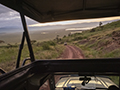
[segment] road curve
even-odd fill
[[[70,45],[65,45],[66,49],[65,47],[65,50],[62,55],[58,58],[56,59],[84,59],[85,58],[83,53],[82,52],[78,47]],[[48,86],[49,81],[46,81],[41,87],[39,90],[50,90],[49,84]],[[56,75],[55,78],[55,83],[57,83],[57,82],[62,75]]]
[[[66,47],[65,51],[63,53],[60,58],[63,59],[81,59],[85,58],[81,50],[77,47],[69,45],[64,46]]]

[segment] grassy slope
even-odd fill
[[[120,37],[120,21],[115,21],[117,22],[110,23],[105,25],[101,27],[97,27],[87,31],[82,32],[84,33],[79,33],[79,34],[77,33],[64,38],[58,43],[64,43],[64,41],[67,41],[68,43],[76,45],[76,46],[81,48],[87,59],[88,58],[102,58],[115,57],[119,57],[120,55],[120,39],[119,41]]]
[[[56,41],[46,41],[42,42],[35,42],[32,44],[35,57],[35,59],[39,60],[42,59],[54,59],[60,56],[60,55],[63,51],[64,50],[64,46],[60,44],[57,44]],[[17,57],[18,53],[19,47],[18,45],[3,45],[5,46],[0,46],[0,67],[6,71],[7,71],[7,72],[12,70],[15,69]],[[26,44],[25,43],[22,53],[21,62],[22,64],[22,62],[25,58],[29,58],[29,54],[28,49]]]
[[[109,23],[103,26],[94,28],[90,30],[86,31],[85,31],[82,33],[77,33],[64,38],[58,43],[64,43],[62,42],[66,41],[70,44],[74,44],[75,45],[81,49],[82,49],[83,52],[86,58],[105,58],[120,57],[120,21],[116,21],[116,22]],[[117,84],[118,84],[118,77],[111,77],[113,81]]]

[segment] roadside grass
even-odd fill
[[[120,77],[118,76],[109,76],[112,81],[119,86],[119,79]]]
[[[56,59],[58,56],[59,58],[59,56],[63,51],[65,47],[61,44],[61,45],[52,46],[48,46],[50,47],[46,49],[41,46],[41,49],[38,50],[37,48],[39,47],[33,46],[33,50],[35,54],[35,58],[38,59]]]
[[[120,56],[120,49],[119,48],[114,50],[110,52],[106,52],[102,51],[104,50],[104,46],[103,48],[102,46],[100,50],[95,50],[91,48],[85,47],[82,45],[77,46],[80,48],[81,48],[86,58],[114,58],[112,57],[117,58],[119,58]]]
[[[18,51],[18,47],[9,47],[9,48],[6,46],[2,47],[0,49],[0,62],[5,62],[9,60],[10,61],[16,59],[17,56],[16,51]]]
[[[57,44],[56,42],[52,41],[45,41],[43,42],[36,42],[32,44],[33,50],[35,57],[36,60],[40,60],[43,59],[41,60],[50,59],[54,59],[58,58],[63,51],[65,47],[64,46],[63,44]],[[7,72],[12,71],[14,69],[15,69],[16,64],[17,60],[18,53],[19,49],[19,45],[13,46],[15,45],[8,46],[10,45],[4,45],[6,46],[1,46],[0,49],[0,67]],[[25,44],[23,49],[22,52],[21,56],[21,60],[20,64],[22,64],[23,60],[27,58],[29,58],[29,51],[27,45]]]
[[[6,72],[9,71],[13,70],[14,68],[15,70],[15,63],[17,59],[17,53],[19,53],[15,51],[18,51],[18,46],[14,47],[9,47],[8,45],[4,45],[6,46],[0,47],[0,68],[4,69]]]
[[[112,57],[119,58],[120,56],[120,48],[119,48],[117,49],[116,49],[108,53],[104,53],[103,57],[107,57],[112,58]]]

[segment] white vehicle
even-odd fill
[[[64,42],[64,45],[67,45],[67,42]]]
[[[61,77],[61,79],[57,82],[56,87],[56,89],[54,90],[106,90],[111,86],[117,87],[116,88],[117,90],[118,86],[114,83],[111,81],[109,77],[101,76],[75,76],[69,75],[71,76],[65,76]]]

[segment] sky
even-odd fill
[[[120,19],[120,17],[105,18],[95,19],[78,20],[64,21],[59,22],[45,23],[39,23],[27,17],[26,18],[27,24],[29,29],[32,30],[46,30],[50,29],[50,30],[54,29],[58,29],[73,30],[85,30],[90,29],[99,25],[99,22],[103,22],[103,24],[104,24]],[[21,19],[20,18],[19,13],[4,6],[0,4],[0,31],[3,30],[12,29],[10,30],[17,29],[21,29],[22,27]]]

